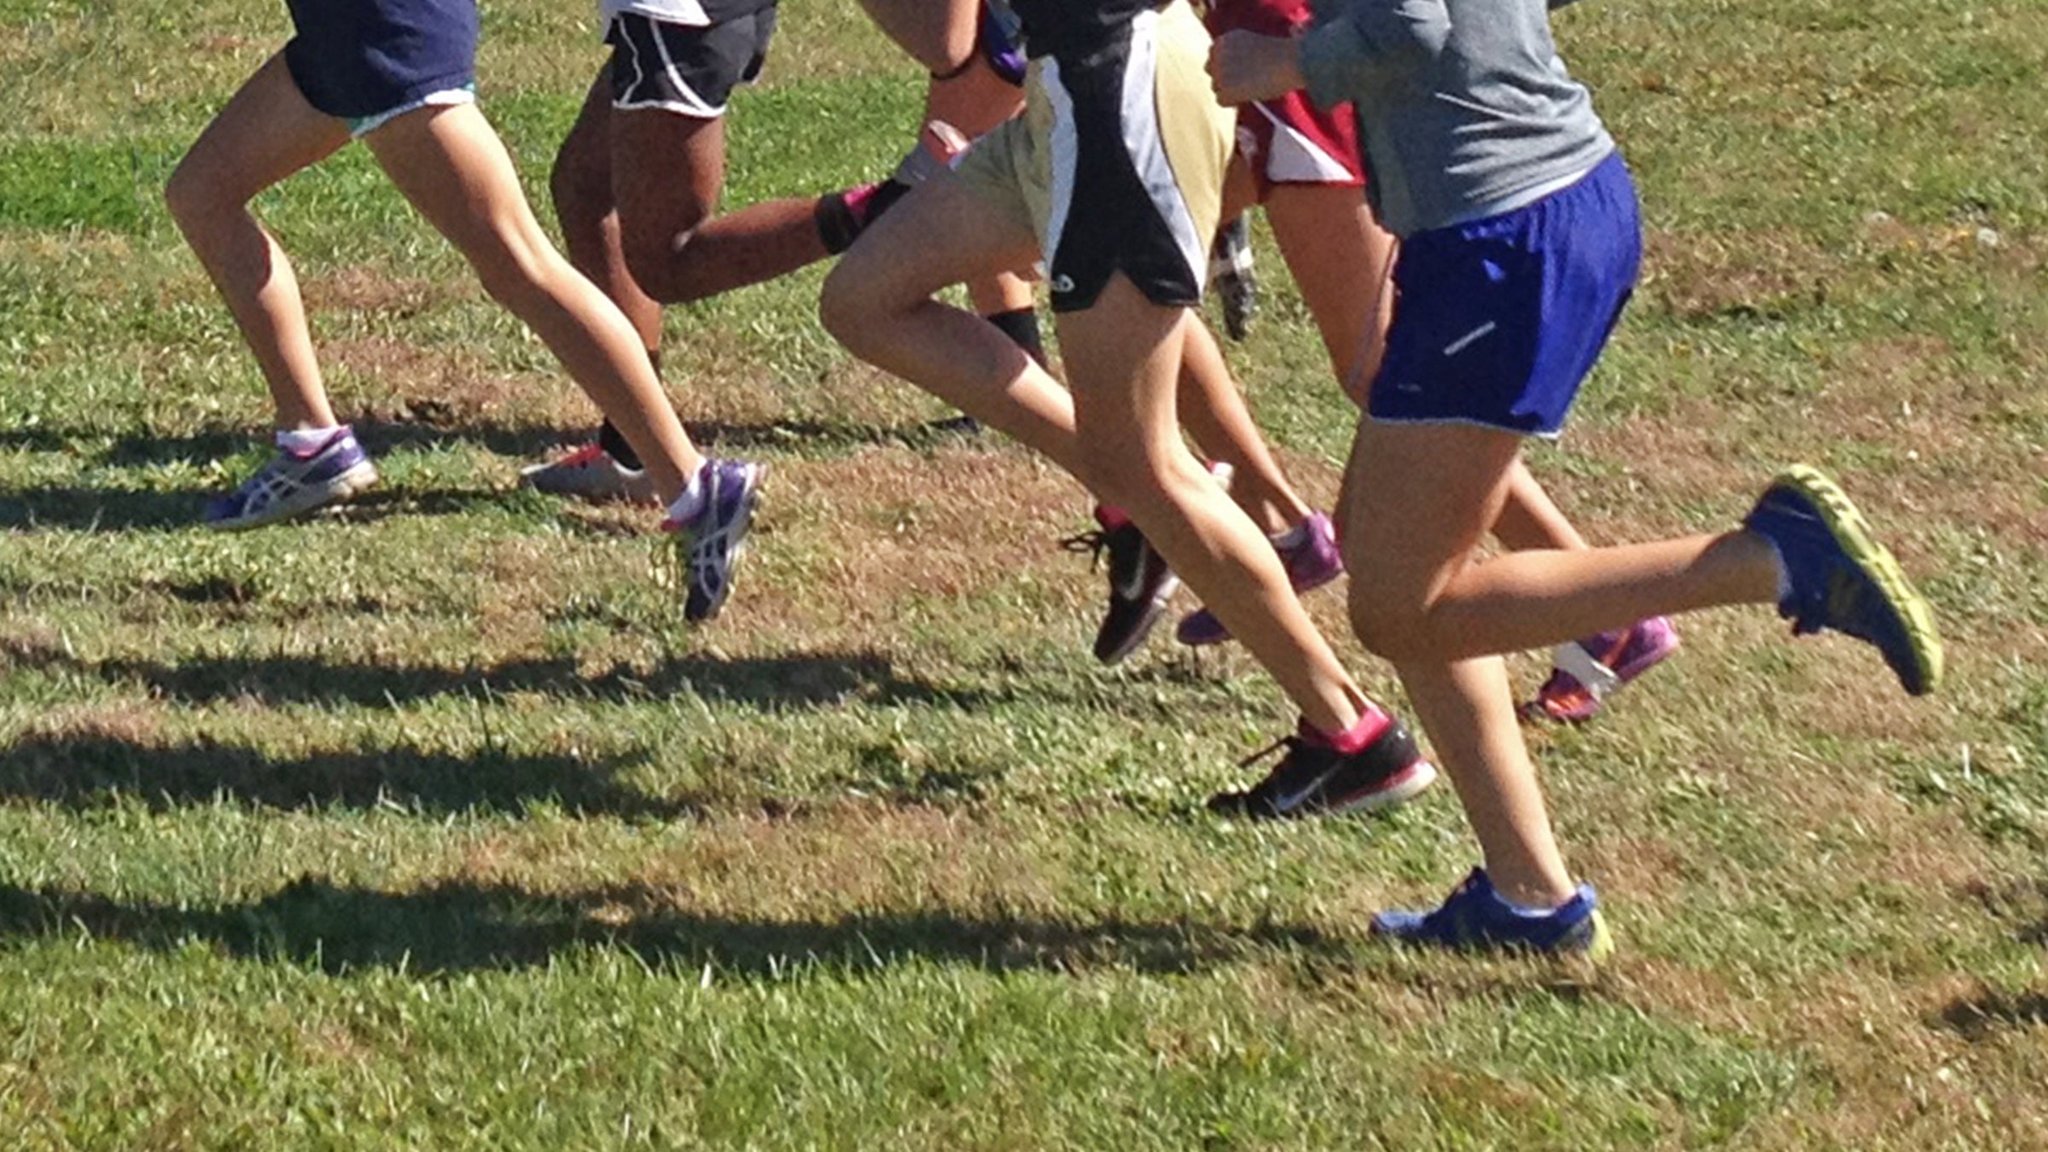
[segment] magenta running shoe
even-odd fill
[[[1303,537],[1298,544],[1277,548],[1294,592],[1303,594],[1328,584],[1345,572],[1332,522],[1323,512],[1314,512],[1301,526]],[[1205,607],[1184,616],[1176,628],[1176,639],[1186,646],[1206,646],[1225,642],[1231,638],[1228,630],[1220,620]]]
[[[1555,653],[1553,673],[1540,689],[1535,700],[1525,706],[1525,715],[1576,724],[1592,719],[1601,711],[1607,698],[1676,652],[1680,645],[1678,634],[1668,617],[1654,617],[1641,621],[1625,630],[1602,633],[1560,646]]]

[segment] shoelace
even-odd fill
[[[1110,532],[1102,529],[1093,529],[1060,540],[1060,545],[1063,550],[1074,554],[1087,553],[1091,554],[1091,568],[1099,568],[1102,563],[1102,553],[1110,548]]]
[[[1282,737],[1241,759],[1237,765],[1240,769],[1250,767],[1266,758],[1276,751],[1285,748],[1286,752],[1281,759],[1283,763],[1298,752],[1304,743],[1299,735],[1290,734]]]

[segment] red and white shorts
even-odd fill
[[[1348,102],[1326,110],[1317,107],[1304,92],[1298,90],[1273,99],[1246,104],[1238,109],[1237,146],[1251,168],[1261,200],[1276,184],[1323,184],[1362,187],[1366,180],[1353,107]],[[1206,22],[1213,36],[1237,29],[1278,38],[1292,36],[1311,22],[1310,0],[1212,0]]]

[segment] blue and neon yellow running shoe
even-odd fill
[[[1500,951],[1579,955],[1598,962],[1613,953],[1613,943],[1599,912],[1596,893],[1590,886],[1581,885],[1570,900],[1552,911],[1531,911],[1512,905],[1498,894],[1483,868],[1475,868],[1439,908],[1428,912],[1387,911],[1374,916],[1371,927],[1373,934],[1399,943],[1464,951]]]
[[[1936,689],[1942,677],[1943,649],[1930,607],[1914,588],[1890,552],[1875,540],[1866,521],[1839,487],[1813,467],[1798,464],[1776,478],[1744,521],[1744,527],[1773,543],[1783,563],[1790,589],[1778,606],[1781,616],[1793,620],[1795,636],[1831,629],[1875,645],[1910,695],[1924,695]]]

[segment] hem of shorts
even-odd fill
[[[713,107],[703,104],[691,105],[676,101],[651,100],[624,102],[613,100],[610,107],[616,111],[626,112],[655,110],[701,120],[715,120],[727,116],[729,104]]]
[[[1054,314],[1084,312],[1092,309],[1099,301],[1103,288],[1107,287],[1106,281],[1102,288],[1098,288],[1084,300],[1078,300],[1071,293],[1065,300],[1055,296],[1050,303],[1050,309]],[[1149,303],[1161,308],[1199,308],[1201,301],[1200,297],[1165,300],[1156,299],[1139,287],[1139,291]]]
[[[704,22],[698,23],[629,10],[614,12],[604,23],[603,34],[608,37],[611,29],[621,20],[629,18],[638,19],[653,25],[694,29],[700,30],[717,26],[720,21],[707,18]]]
[[[1275,177],[1268,175],[1262,178],[1265,184],[1273,188],[1290,186],[1311,187],[1343,187],[1363,189],[1367,184],[1366,178],[1356,176],[1339,179],[1332,178],[1318,179],[1295,179]]]
[[[1373,413],[1368,406],[1365,419],[1378,423],[1435,426],[1457,426],[1474,427],[1511,434],[1527,438],[1555,441],[1562,437],[1565,426],[1562,422],[1553,427],[1534,430],[1474,417],[1426,416],[1390,416]]]
[[[472,84],[439,85],[395,105],[386,111],[361,117],[346,118],[352,139],[360,139],[410,113],[428,107],[450,107],[475,104],[478,100]]]

